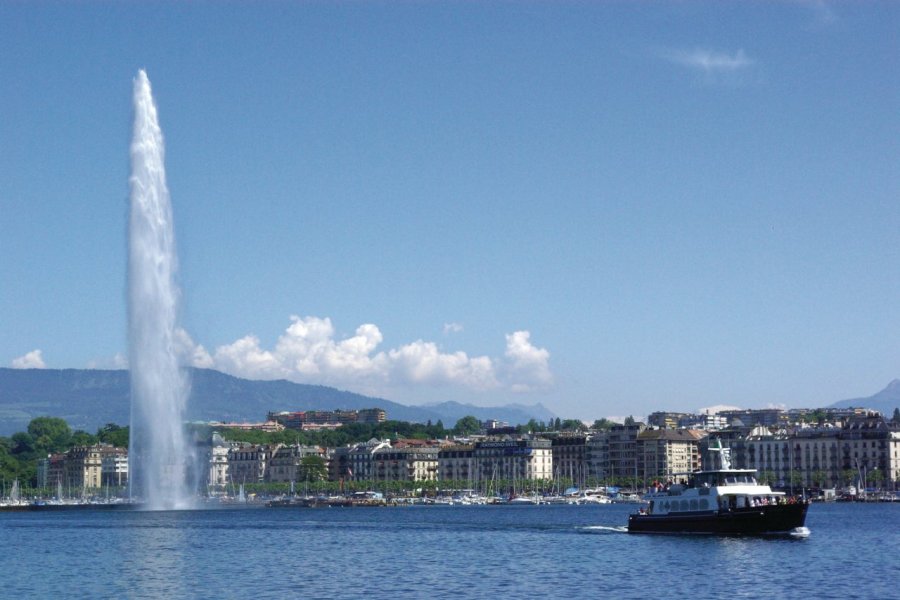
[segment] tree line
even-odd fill
[[[287,444],[299,444],[313,446],[338,447],[355,443],[365,442],[371,439],[442,439],[455,436],[464,437],[482,432],[481,422],[474,416],[469,415],[459,419],[453,427],[447,429],[440,420],[433,424],[430,420],[426,424],[402,421],[390,420],[375,424],[357,423],[345,424],[335,429],[323,430],[285,430],[278,432],[265,432],[257,430],[217,429],[226,440],[260,444],[282,443]],[[514,428],[516,434],[534,434],[552,432],[586,432],[589,426],[577,419],[556,419],[545,422],[532,419],[527,423]],[[606,419],[599,419],[594,422],[590,429],[599,430],[609,429],[615,423]]]

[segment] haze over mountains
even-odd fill
[[[529,406],[513,404],[496,407],[481,407],[453,402],[422,406],[408,406],[380,398],[374,398],[325,386],[299,384],[283,380],[273,381],[253,381],[230,376],[214,370],[191,369],[191,393],[188,405],[187,420],[235,422],[261,422],[269,411],[291,410],[383,408],[390,419],[421,422],[442,420],[446,426],[452,426],[461,416],[472,415],[484,420],[491,418],[515,424],[525,423],[532,419],[546,421],[557,416],[539,404]],[[51,416],[64,418],[72,428],[92,432],[106,423],[128,424],[130,420],[130,387],[129,374],[127,370],[25,369],[0,368],[0,436],[25,430],[29,421],[36,416]]]
[[[836,408],[857,407],[866,408],[877,410],[887,417],[891,417],[895,408],[900,408],[900,379],[894,379],[882,390],[870,396],[861,398],[850,399],[837,402],[830,406]]]

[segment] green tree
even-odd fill
[[[823,469],[813,471],[811,475],[811,479],[814,485],[819,488],[824,488],[827,478],[827,474]]]
[[[590,429],[599,430],[610,430],[615,423],[605,418],[600,418],[602,419],[595,420]]]
[[[564,419],[561,424],[561,430],[566,431],[583,431],[587,429],[586,425],[581,420],[575,419]]]
[[[447,433],[441,420],[439,419],[433,426],[429,431],[429,437],[433,439],[437,439],[445,437]]]
[[[884,474],[881,469],[875,468],[868,472],[866,476],[867,482],[870,486],[880,490],[881,486],[884,479]]]
[[[469,415],[458,420],[453,430],[456,435],[466,436],[478,433],[481,429],[481,423],[476,417]]]
[[[629,426],[633,426],[637,423],[636,422],[633,416],[630,415],[624,419],[624,425]]]
[[[63,419],[55,417],[38,417],[31,420],[28,426],[27,431],[35,441],[36,448],[42,452],[61,452],[67,450],[71,444],[71,440],[72,432],[67,422]]]
[[[114,423],[108,423],[98,429],[96,436],[99,441],[117,447],[127,448],[129,444],[129,438],[130,428],[127,426],[120,426]]]
[[[314,482],[323,481],[327,478],[327,468],[325,460],[320,456],[314,454],[305,456],[301,459],[298,476],[300,481]]]
[[[893,415],[891,421],[896,424],[900,424],[900,408],[895,408],[893,412]]]
[[[527,424],[517,426],[517,432],[521,434],[528,433],[537,433],[547,431],[547,425],[543,421],[539,422],[532,417]]]
[[[30,459],[36,450],[35,438],[29,432],[16,432],[11,438],[12,447],[11,454],[28,459]]]
[[[70,443],[73,446],[88,446],[96,444],[98,441],[97,437],[89,433],[82,430],[77,430],[71,434]]]

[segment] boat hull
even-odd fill
[[[662,515],[644,514],[634,514],[629,516],[628,533],[686,534],[751,535],[785,534],[804,526],[808,503],[796,503],[748,508],[715,511],[670,513]]]

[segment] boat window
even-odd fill
[[[701,498],[699,502],[700,508],[700,509],[705,510],[709,508],[709,503],[707,498]]]
[[[689,504],[687,500],[682,500],[681,503],[681,509],[682,511],[686,511],[689,510]]]
[[[692,499],[690,502],[690,509],[693,510],[697,510],[698,508],[698,503],[697,499]]]

